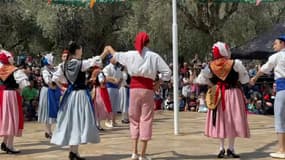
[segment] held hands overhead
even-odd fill
[[[108,54],[112,54],[113,55],[116,51],[111,47],[113,46],[108,45],[106,46],[105,47],[103,51],[100,56],[103,60]]]

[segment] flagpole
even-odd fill
[[[179,114],[178,95],[178,57],[178,43],[177,38],[178,40],[177,29],[177,5],[176,0],[172,0],[173,19],[172,30],[173,34],[172,35],[173,55],[173,80],[174,86],[173,90],[174,96],[174,134],[177,135],[179,134]]]

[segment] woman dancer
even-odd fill
[[[231,60],[230,57],[231,55],[228,46],[224,43],[218,42],[214,44],[212,49],[213,59],[207,67],[201,71],[196,81],[200,84],[216,85],[217,89],[215,92],[215,98],[221,93],[221,100],[219,104],[216,109],[208,111],[206,120],[205,133],[206,136],[220,139],[220,151],[217,157],[220,158],[224,158],[226,152],[227,152],[227,156],[234,158],[239,158],[239,155],[235,154],[235,150],[234,145],[236,137],[249,138],[250,134],[245,107],[245,97],[241,89],[241,84],[245,84],[249,82],[249,76],[245,68],[240,60]],[[227,151],[224,148],[224,141],[227,137],[229,141],[229,145]]]
[[[102,66],[95,66],[94,70],[93,70],[91,79],[90,79],[93,85],[93,92],[92,90],[93,96],[92,95],[95,109],[97,126],[98,126],[99,130],[101,131],[105,130],[101,127],[100,121],[103,120],[111,121],[111,117],[112,111],[111,103],[108,92],[106,86],[106,77],[102,71]]]
[[[45,137],[49,139],[52,137],[52,133],[51,128],[52,124],[56,123],[56,121],[57,111],[59,106],[59,102],[60,92],[57,87],[52,81],[52,75],[55,70],[53,66],[53,61],[54,57],[51,53],[45,55],[42,60],[42,64],[45,65],[42,67],[43,87],[41,88],[40,95],[38,113],[38,121],[39,123],[43,123],[45,126]]]
[[[22,107],[22,99],[20,95],[19,90],[29,85],[28,77],[25,74],[23,70],[18,70],[14,65],[14,60],[12,54],[4,50],[0,50],[0,79],[1,83],[0,90],[0,136],[3,137],[3,141],[1,145],[1,150],[6,152],[8,154],[16,154],[21,152],[14,148],[14,136],[22,136],[23,127],[24,123],[24,117]]]
[[[69,160],[85,160],[79,156],[78,149],[80,144],[91,143],[99,143],[99,132],[96,125],[94,110],[92,103],[91,97],[87,88],[86,81],[86,71],[91,67],[97,65],[102,65],[102,59],[105,55],[104,51],[101,56],[97,56],[86,60],[82,60],[82,47],[74,42],[69,42],[69,55],[67,60],[64,64],[63,69],[59,69],[56,74],[54,74],[53,80],[57,82],[60,78],[60,76],[64,76],[68,82],[68,88],[63,95],[58,114],[57,120],[57,124],[52,137],[51,143],[58,145],[69,145],[70,147]]]

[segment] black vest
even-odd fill
[[[86,81],[86,73],[81,71],[81,69],[78,74],[77,79],[75,81],[73,85],[74,86],[74,90],[86,89],[87,88]]]
[[[73,89],[76,90],[87,89],[86,78],[86,72],[82,72],[81,70],[82,64],[82,60],[80,63],[80,66],[75,69],[78,69],[79,70],[76,78],[73,84],[71,82],[66,75],[66,70],[63,66],[64,70],[64,74],[68,82],[68,83],[73,85]]]
[[[4,90],[15,90],[19,88],[19,86],[16,82],[15,78],[14,77],[14,72],[10,74],[8,78],[4,81],[2,81],[2,84],[5,85],[6,89]]]

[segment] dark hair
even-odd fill
[[[68,45],[68,49],[71,55],[75,55],[76,50],[82,48],[82,46],[73,41],[70,41]]]
[[[148,41],[147,39],[144,43],[144,46],[147,46],[150,42],[149,38]]]

